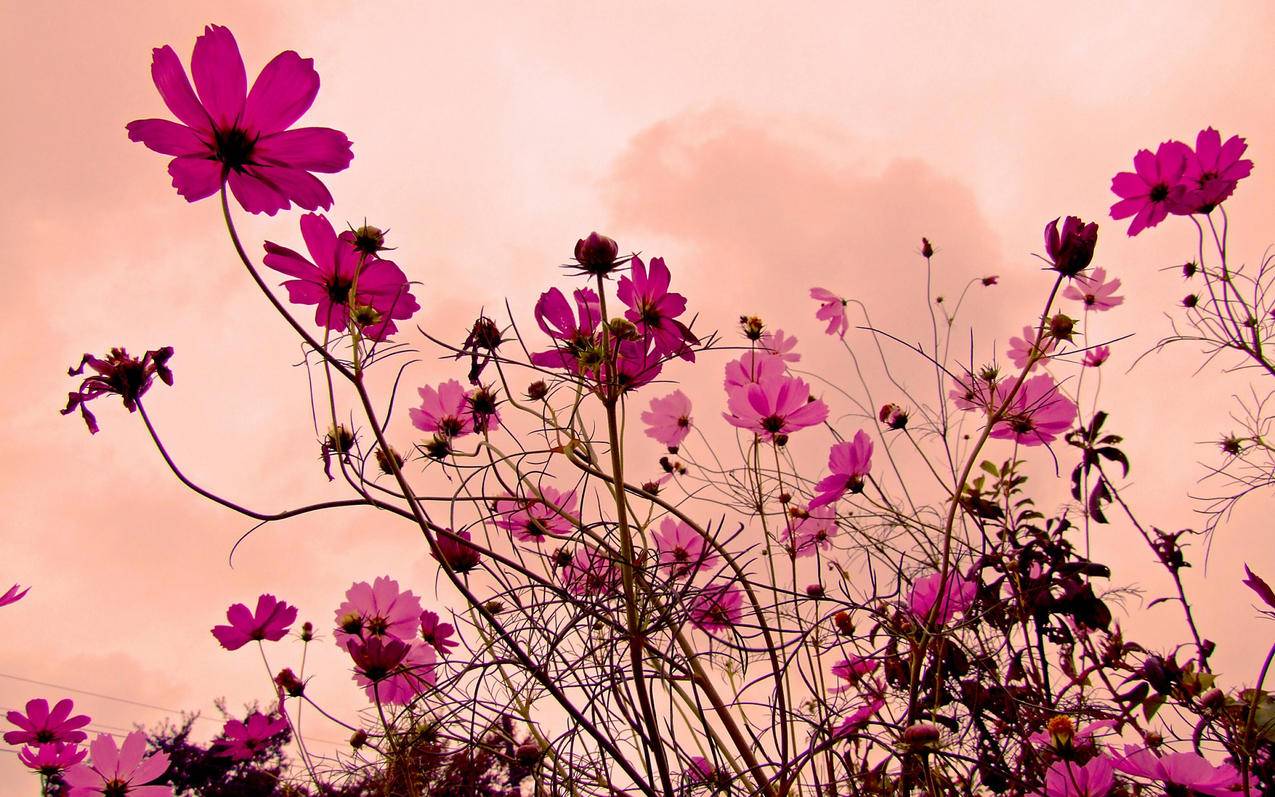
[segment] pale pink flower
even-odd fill
[[[373,583],[356,582],[346,591],[346,599],[336,610],[334,640],[339,647],[348,648],[349,641],[374,637],[381,637],[406,641],[415,639],[422,607],[419,598],[409,590],[401,590],[397,581],[385,576],[375,578]]]
[[[849,323],[846,311],[847,300],[823,288],[816,287],[810,290],[811,298],[822,303],[816,314],[816,318],[829,323],[825,332],[829,335],[837,335],[843,338],[849,327]]]
[[[70,788],[69,797],[92,797],[98,795],[105,797],[173,797],[173,787],[165,785],[148,785],[163,775],[169,767],[169,756],[159,752],[146,757],[146,733],[137,730],[126,736],[122,745],[118,747],[114,738],[108,734],[100,734],[90,745],[90,763],[76,765],[66,770],[62,778]]]
[[[750,431],[770,441],[802,429],[822,423],[828,416],[828,406],[821,400],[811,400],[809,386],[801,379],[784,376],[777,376],[728,391],[728,412],[722,415],[731,425]]]
[[[808,503],[811,510],[830,504],[834,504],[842,498],[846,492],[858,493],[863,490],[864,478],[870,473],[873,442],[864,430],[858,430],[852,441],[841,442],[833,445],[829,453],[828,466],[831,473],[815,485],[816,496]]]
[[[1098,367],[1105,363],[1109,357],[1110,353],[1109,347],[1104,345],[1100,345],[1086,351],[1082,360],[1082,365],[1086,367]]]
[[[281,717],[267,716],[255,710],[245,721],[231,719],[224,724],[221,738],[213,744],[217,755],[230,758],[237,761],[249,761],[268,748],[270,740],[290,731],[288,722]]]
[[[1110,214],[1113,219],[1134,217],[1128,230],[1128,236],[1134,236],[1143,230],[1156,226],[1165,219],[1173,208],[1180,207],[1186,187],[1182,182],[1190,148],[1178,141],[1162,142],[1155,154],[1147,150],[1139,150],[1134,159],[1135,172],[1121,172],[1112,179],[1111,190],[1122,199],[1111,207]]]
[[[621,571],[617,564],[601,550],[581,545],[576,551],[569,564],[563,569],[562,577],[568,591],[579,596],[605,596],[614,594],[621,584]]]
[[[784,360],[779,356],[763,350],[752,350],[744,353],[741,357],[726,364],[724,386],[728,392],[732,389],[741,387],[775,377],[782,376],[785,370]]]
[[[1174,786],[1200,794],[1221,797],[1238,794],[1242,783],[1240,773],[1230,764],[1213,765],[1200,755],[1192,752],[1169,753],[1159,757],[1146,748],[1126,744],[1125,755],[1114,760],[1115,768],[1127,774]],[[1250,791],[1251,796],[1256,797],[1257,791]]]
[[[691,412],[692,408],[690,399],[679,389],[668,395],[652,399],[649,410],[641,413],[641,419],[647,426],[645,434],[669,448],[677,448],[686,438],[692,427]]]
[[[989,435],[994,438],[1015,440],[1019,445],[1032,446],[1048,444],[1070,428],[1076,417],[1077,407],[1072,401],[1062,394],[1051,376],[1043,374],[1024,381],[1003,415]],[[1013,383],[1006,381],[997,386],[997,403],[1002,404]]]
[[[1057,761],[1047,770],[1043,792],[1037,793],[1037,797],[1107,797],[1114,785],[1114,769],[1112,761],[1104,756],[1096,756],[1083,766],[1069,761]]]
[[[29,591],[30,587],[24,589],[19,592],[20,584],[15,584],[2,595],[0,595],[0,607],[12,604],[21,600]]]
[[[409,416],[414,427],[426,432],[436,433],[444,438],[451,439],[469,434],[474,431],[473,417],[465,390],[458,381],[453,379],[441,384],[436,388],[426,385],[417,390],[423,402],[419,407],[409,409]]]
[[[917,620],[924,622],[928,620],[932,609],[935,613],[932,621],[935,626],[947,625],[957,614],[964,613],[972,606],[978,591],[978,582],[964,578],[952,570],[947,577],[942,601],[939,597],[941,573],[936,572],[914,582],[909,602],[910,611]],[[937,602],[938,608],[934,609]]]
[[[820,551],[826,552],[832,549],[831,541],[838,533],[839,529],[836,522],[836,510],[831,504],[817,507],[812,505],[791,528],[787,534],[793,555],[797,558],[813,557]]]
[[[234,651],[253,641],[278,641],[284,637],[297,616],[297,609],[269,594],[261,594],[258,599],[255,612],[248,609],[246,605],[237,603],[230,606],[227,611],[228,625],[217,625],[210,631],[225,649]]]
[[[1064,297],[1070,299],[1083,302],[1086,310],[1103,311],[1113,308],[1123,303],[1124,298],[1114,294],[1121,287],[1121,280],[1115,277],[1108,281],[1105,269],[1099,266],[1089,274],[1078,275],[1064,290]]]
[[[698,532],[689,525],[674,517],[665,517],[662,522],[659,531],[654,532],[653,536],[658,554],[657,560],[658,566],[667,569],[671,578],[678,578],[695,574],[700,570],[714,566],[720,559]]]
[[[721,631],[739,624],[742,620],[743,614],[742,608],[743,598],[742,591],[734,582],[717,580],[702,588],[692,599],[689,614],[690,621],[694,627],[710,633]]]
[[[795,336],[786,335],[782,329],[777,329],[773,332],[767,331],[762,334],[761,343],[765,348],[785,362],[799,362],[802,356],[794,350],[798,341]]]
[[[51,710],[46,699],[31,699],[26,704],[24,713],[14,710],[8,711],[5,718],[20,730],[6,732],[3,737],[6,743],[12,745],[40,745],[54,743],[76,744],[85,740],[88,735],[79,729],[90,723],[91,719],[86,715],[71,716],[74,705],[71,699],[62,699]]]
[[[575,529],[569,517],[577,515],[578,499],[575,491],[562,492],[551,485],[543,485],[539,487],[540,498],[516,498],[512,496],[495,500],[495,525],[510,531],[517,540],[524,542],[543,543],[547,536],[561,536],[569,534]]]
[[[1017,369],[1025,368],[1032,354],[1036,355],[1036,360],[1032,366],[1033,370],[1040,362],[1042,358],[1056,349],[1057,340],[1048,334],[1044,335],[1039,345],[1035,345],[1038,331],[1036,327],[1025,326],[1021,337],[1010,337],[1008,357]]]

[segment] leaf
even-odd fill
[[[1243,583],[1251,589],[1270,607],[1275,609],[1275,591],[1261,578],[1252,572],[1246,564],[1245,571],[1248,577]]]
[[[1152,720],[1158,711],[1165,703],[1165,698],[1158,694],[1150,697],[1142,703],[1142,711],[1145,718],[1148,721]]]
[[[1130,467],[1129,462],[1123,452],[1113,447],[1104,447],[1096,450],[1098,454],[1107,460],[1117,462],[1122,465],[1123,475],[1127,477]]]

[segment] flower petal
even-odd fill
[[[192,128],[168,120],[156,119],[144,119],[131,122],[126,126],[129,139],[135,142],[140,142],[153,151],[168,155],[181,156],[201,155],[211,153],[209,148]]]
[[[274,58],[264,67],[254,83],[244,106],[243,123],[248,130],[263,134],[274,133],[285,129],[297,121],[309,108],[317,95],[320,83],[313,59],[303,58],[294,51],[285,51]]]
[[[189,202],[194,202],[216,193],[222,185],[222,164],[218,161],[194,157],[177,157],[169,163],[168,171],[172,178],[172,184],[179,194]]]
[[[180,60],[173,49],[168,45],[153,50],[151,71],[153,81],[167,107],[177,118],[192,128],[207,131],[211,131],[211,123],[207,113],[192,89]]]
[[[220,128],[229,128],[238,121],[243,109],[247,89],[244,65],[235,40],[228,28],[216,25],[210,25],[205,28],[204,34],[197,38],[191,62],[191,70],[198,94],[214,123]]]
[[[324,173],[333,173],[341,171],[348,167],[353,157],[350,141],[344,133],[333,129],[320,127],[308,127],[266,135],[258,141],[253,152],[254,159],[267,165],[280,166]]]

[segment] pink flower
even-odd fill
[[[51,711],[46,699],[31,699],[26,704],[26,713],[10,710],[6,715],[9,722],[20,730],[6,732],[3,737],[6,743],[12,745],[41,745],[53,743],[77,744],[87,739],[87,734],[78,729],[90,723],[90,717],[86,715],[69,716],[74,706],[73,701],[69,699],[60,700]]]
[[[820,400],[811,400],[809,386],[801,379],[779,376],[728,391],[728,412],[722,415],[731,424],[773,441],[778,437],[821,423],[828,417],[828,407]]]
[[[1048,721],[1045,730],[1028,736],[1029,741],[1040,746],[1054,748],[1075,748],[1093,746],[1095,736],[1114,732],[1115,722],[1110,720],[1097,721],[1076,729],[1070,718],[1064,715],[1059,715]]]
[[[541,330],[557,343],[556,348],[532,354],[530,362],[541,367],[563,368],[579,374],[581,356],[596,345],[594,334],[601,320],[600,300],[596,292],[587,288],[577,289],[573,294],[576,305],[575,313],[561,291],[556,287],[540,295],[535,307],[535,318]]]
[[[1077,407],[1072,401],[1062,394],[1051,376],[1043,374],[1024,381],[1007,409],[990,434],[993,438],[1015,440],[1019,445],[1032,446],[1047,444],[1070,428],[1077,414]],[[1011,386],[1011,382],[1002,382],[997,388],[997,403],[1002,404]]]
[[[466,573],[474,569],[481,561],[481,555],[478,550],[465,542],[472,539],[471,534],[466,531],[454,532],[462,540],[456,540],[442,534],[435,535],[439,554],[430,553],[436,560],[445,563],[458,573]]]
[[[798,341],[795,336],[786,335],[782,329],[776,329],[773,333],[768,331],[763,333],[761,340],[762,345],[770,352],[785,362],[799,362],[802,356],[794,350]]]
[[[297,616],[297,609],[269,594],[261,594],[258,599],[255,613],[251,612],[246,605],[237,602],[228,608],[227,615],[230,625],[215,626],[211,631],[214,636],[225,649],[234,651],[253,641],[278,641],[284,637]]]
[[[166,785],[146,785],[161,777],[168,770],[169,758],[166,753],[157,753],[146,757],[146,733],[138,731],[127,734],[122,745],[118,749],[114,738],[108,734],[101,734],[90,744],[91,764],[78,764],[68,769],[62,777],[71,788],[69,797],[91,797],[96,794],[105,797],[173,797],[173,787]]]
[[[87,403],[107,394],[119,395],[130,412],[136,412],[137,402],[149,389],[156,375],[170,387],[173,383],[173,374],[166,364],[175,352],[171,346],[149,351],[140,359],[130,356],[124,348],[112,348],[104,360],[85,353],[79,366],[68,370],[68,376],[80,376],[87,365],[96,373],[85,378],[77,391],[68,394],[68,402],[60,414],[66,415],[78,408],[91,433],[96,434],[99,430],[95,417],[87,408]]]
[[[616,369],[615,384],[621,392],[631,391],[650,383],[658,377],[662,369],[662,359],[659,354],[653,347],[653,340],[648,337],[637,340],[624,340],[619,343],[615,351]],[[607,384],[611,381],[608,373],[609,367],[601,367],[592,377],[601,385]]]
[[[659,531],[653,533],[657,554],[657,564],[668,571],[670,578],[678,578],[693,575],[702,569],[715,566],[719,558],[715,552],[707,546],[705,539],[689,525],[673,517],[665,517],[662,522]]]
[[[1068,216],[1063,223],[1061,232],[1058,228],[1058,218],[1047,225],[1044,232],[1045,247],[1053,268],[1060,273],[1069,277],[1075,277],[1090,264],[1095,250],[1098,230],[1097,224],[1093,222],[1086,224],[1078,217]]]
[[[570,562],[563,570],[562,577],[568,591],[579,596],[605,596],[614,594],[621,584],[621,571],[615,562],[603,552],[597,549],[581,546],[575,553]]]
[[[366,640],[351,637],[345,646],[355,664],[354,679],[364,690],[370,700],[393,705],[406,705],[436,683],[434,668],[437,659],[432,647],[424,643],[406,642],[397,638],[372,636]]]
[[[286,720],[281,717],[272,717],[264,715],[258,711],[254,711],[245,722],[233,719],[226,722],[223,728],[222,737],[213,744],[217,755],[230,758],[237,761],[250,761],[266,748],[270,740],[288,732],[290,728]]]
[[[1038,347],[1034,345],[1037,335],[1037,328],[1030,326],[1025,326],[1022,333],[1022,337],[1010,337],[1009,344],[1008,357],[1017,369],[1025,368],[1030,358],[1035,353],[1036,358],[1032,365],[1033,370],[1039,363],[1041,358],[1050,353],[1056,348],[1057,340],[1048,334],[1044,335]]]
[[[880,667],[881,661],[852,655],[849,659],[843,659],[832,666],[831,671],[834,676],[847,682],[845,685],[831,689],[832,693],[840,693],[858,684],[863,677],[876,671]]]
[[[86,750],[80,749],[78,745],[59,742],[53,742],[38,745],[34,747],[24,747],[18,754],[18,758],[24,765],[46,777],[56,776],[66,769],[82,761],[87,754]]]
[[[785,371],[784,361],[780,356],[759,350],[752,350],[735,360],[728,362],[725,368],[724,386],[727,391],[783,375]]]
[[[689,611],[689,618],[693,626],[709,633],[721,631],[739,624],[743,618],[742,606],[743,598],[741,589],[732,582],[719,580],[709,584],[699,591],[692,600]]]
[[[967,373],[963,377],[954,378],[954,387],[947,393],[957,408],[966,411],[979,410],[989,412],[994,399],[996,383],[982,377]]]
[[[1086,367],[1098,367],[1105,363],[1109,357],[1110,351],[1109,346],[1101,345],[1086,351],[1081,364]]]
[[[1115,768],[1130,775],[1157,781],[1201,794],[1218,797],[1237,794],[1242,782],[1240,774],[1232,766],[1225,764],[1214,766],[1201,756],[1191,752],[1171,753],[1158,757],[1149,750],[1126,744],[1124,757],[1115,759]]]
[[[698,339],[686,325],[675,319],[685,311],[687,301],[680,294],[668,292],[671,276],[663,258],[652,258],[649,271],[639,256],[634,255],[631,260],[630,276],[621,277],[617,287],[617,298],[629,308],[624,316],[634,323],[643,335],[652,338],[655,351],[660,356],[678,356],[689,361],[694,361],[694,354],[689,344],[698,344]]]
[[[512,532],[515,539],[524,542],[543,543],[547,536],[561,536],[569,534],[575,529],[569,517],[577,514],[578,500],[574,490],[563,493],[551,485],[544,485],[538,488],[542,498],[516,498],[512,496],[495,501],[496,525]]]
[[[1186,167],[1182,179],[1187,188],[1173,212],[1184,213],[1208,213],[1232,194],[1239,181],[1250,175],[1253,167],[1252,161],[1241,158],[1247,147],[1245,140],[1238,136],[1232,136],[1223,145],[1219,132],[1210,127],[1198,133],[1195,150],[1187,150]]]
[[[0,595],[0,607],[12,604],[21,600],[29,591],[29,587],[19,592],[20,584],[15,584],[2,595]]]
[[[1186,188],[1181,182],[1186,168],[1189,149],[1179,141],[1162,142],[1155,154],[1141,149],[1134,158],[1134,172],[1122,172],[1113,177],[1111,189],[1121,199],[1110,208],[1112,219],[1134,217],[1127,234],[1133,237],[1143,230],[1156,226],[1167,217],[1170,211],[1181,203]]]
[[[690,766],[685,770],[685,776],[688,782],[698,784],[709,784],[717,778],[718,770],[712,763],[702,756],[694,756],[689,759]]]
[[[939,596],[941,573],[937,572],[915,581],[909,601],[910,611],[917,620],[926,622],[936,603],[939,604],[932,621],[935,626],[944,626],[957,615],[964,612],[972,606],[978,591],[978,582],[964,578],[955,572],[949,572],[944,590],[944,597],[940,601]]]
[[[1111,760],[1103,756],[1096,756],[1083,766],[1069,761],[1056,761],[1046,773],[1044,791],[1039,797],[1106,797],[1114,785],[1114,769]]]
[[[831,541],[839,531],[836,521],[836,513],[833,506],[827,505],[816,507],[812,504],[808,511],[804,512],[802,517],[787,533],[793,554],[797,559],[816,555],[818,551],[831,551]]]
[[[885,706],[885,701],[878,691],[869,696],[862,705],[853,712],[845,717],[841,723],[834,729],[832,734],[834,738],[847,736],[863,728]]]
[[[266,65],[248,92],[244,65],[234,38],[228,28],[212,25],[196,40],[191,65],[197,97],[178,57],[170,46],[154,49],[151,71],[155,85],[168,108],[182,123],[159,119],[140,119],[127,125],[129,138],[161,154],[175,156],[168,168],[177,192],[190,203],[208,197],[227,184],[245,211],[272,215],[295,204],[309,210],[330,207],[333,200],[327,188],[310,172],[333,173],[346,169],[352,159],[351,143],[342,132],[326,128],[287,129],[306,112],[316,97],[320,83],[311,59],[304,59],[291,50],[280,54]]]
[[[828,464],[831,474],[820,481],[815,487],[816,495],[810,502],[809,506],[812,510],[825,505],[834,504],[842,498],[846,492],[858,493],[863,490],[864,478],[870,473],[873,442],[864,430],[859,430],[852,441],[837,443],[830,450]]]
[[[642,412],[641,419],[647,426],[645,434],[669,448],[678,448],[687,436],[692,426],[690,399],[680,390],[676,390],[667,396],[651,399],[650,410]]]
[[[822,303],[816,314],[817,319],[828,322],[826,333],[830,335],[838,335],[843,338],[849,327],[846,311],[847,301],[826,289],[817,287],[810,290],[810,297]]]
[[[294,278],[283,283],[293,304],[316,305],[315,321],[319,326],[339,332],[346,331],[353,321],[365,337],[381,341],[398,330],[394,320],[407,320],[420,308],[412,294],[406,276],[394,262],[361,253],[354,247],[354,234],[346,230],[338,236],[327,217],[312,213],[301,216],[300,229],[313,263],[291,249],[267,241],[264,245],[266,254],[262,261],[267,267]]]
[[[1114,295],[1121,285],[1121,280],[1114,278],[1109,281],[1106,280],[1106,270],[1098,266],[1090,275],[1078,275],[1064,291],[1064,297],[1083,302],[1086,310],[1104,311],[1115,307],[1123,303],[1123,297]]]
[[[420,625],[422,638],[441,656],[446,656],[452,648],[458,647],[458,643],[450,639],[455,633],[455,628],[452,624],[443,622],[438,614],[432,611],[426,610],[420,614]]]
[[[443,383],[436,388],[425,385],[417,390],[422,400],[420,407],[409,409],[409,416],[414,427],[422,431],[436,433],[443,437],[450,439],[467,435],[474,431],[473,418],[465,390],[458,381],[453,379]]]
[[[407,641],[415,638],[422,609],[419,598],[409,590],[401,590],[397,581],[385,576],[375,578],[371,586],[366,582],[356,582],[346,591],[346,599],[335,612],[336,629],[334,633],[335,643],[346,649],[351,641],[374,637]]]

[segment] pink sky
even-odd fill
[[[166,471],[137,419],[102,401],[98,437],[56,412],[71,386],[64,369],[86,351],[175,345],[176,388],[157,388],[148,403],[172,450],[197,480],[244,502],[272,510],[334,495],[318,469],[297,348],[237,266],[212,200],[189,206],[172,192],[162,158],[125,138],[126,121],[166,114],[149,77],[150,48],[170,42],[184,59],[207,21],[233,29],[251,73],[284,48],[315,58],[324,86],[305,123],[342,128],[355,143],[353,168],[326,181],[337,199],[332,216],[391,227],[398,262],[423,285],[421,324],[455,338],[467,319],[506,296],[523,309],[552,282],[576,237],[597,227],[631,248],[666,257],[706,328],[728,329],[739,312],[757,312],[797,334],[813,361],[846,368],[814,320],[806,290],[815,283],[868,301],[880,326],[918,336],[922,234],[937,242],[940,285],[957,292],[969,277],[998,273],[1002,284],[977,298],[983,356],[1029,321],[1043,279],[1033,258],[1044,222],[1064,213],[1100,220],[1099,263],[1124,281],[1126,306],[1100,319],[1104,335],[1138,334],[1114,354],[1103,395],[1134,462],[1132,496],[1153,523],[1171,529],[1196,523],[1185,500],[1226,430],[1235,386],[1184,348],[1124,370],[1168,329],[1163,314],[1187,291],[1173,272],[1195,247],[1188,225],[1171,223],[1130,241],[1107,216],[1109,179],[1141,148],[1209,126],[1247,136],[1256,170],[1229,204],[1237,258],[1252,263],[1271,240],[1260,226],[1275,205],[1275,108],[1270,101],[1272,11],[1267,4],[1071,3],[1054,11],[970,11],[970,4],[639,4],[537,4],[486,15],[450,4],[244,3],[6,4],[0,46],[10,120],[0,132],[9,252],[3,263],[10,310],[0,321],[10,348],[4,381],[0,589],[14,581],[35,585],[24,602],[1,611],[0,708],[63,693],[10,679],[16,675],[168,707],[209,710],[217,695],[235,705],[267,694],[260,660],[219,650],[208,632],[229,603],[276,591],[323,629],[349,582],[389,573],[431,596],[436,570],[409,528],[360,512],[278,524],[245,544],[231,570],[225,557],[247,523],[185,491]],[[1246,647],[1253,623],[1240,562],[1275,575],[1266,495],[1251,499],[1216,538],[1209,568],[1187,572],[1230,685],[1252,681],[1261,650]],[[312,693],[343,711],[360,703],[330,643],[313,660],[323,673]],[[1149,572],[1147,552],[1118,526],[1096,544],[1129,580]],[[163,712],[71,694],[104,727],[157,722]],[[245,237],[296,244],[295,215],[245,222]],[[35,788],[8,753],[0,755],[0,786]],[[461,375],[451,364],[426,361],[414,384]],[[345,732],[313,724],[305,735],[339,741]],[[1143,584],[1152,598],[1166,589],[1158,573]]]

